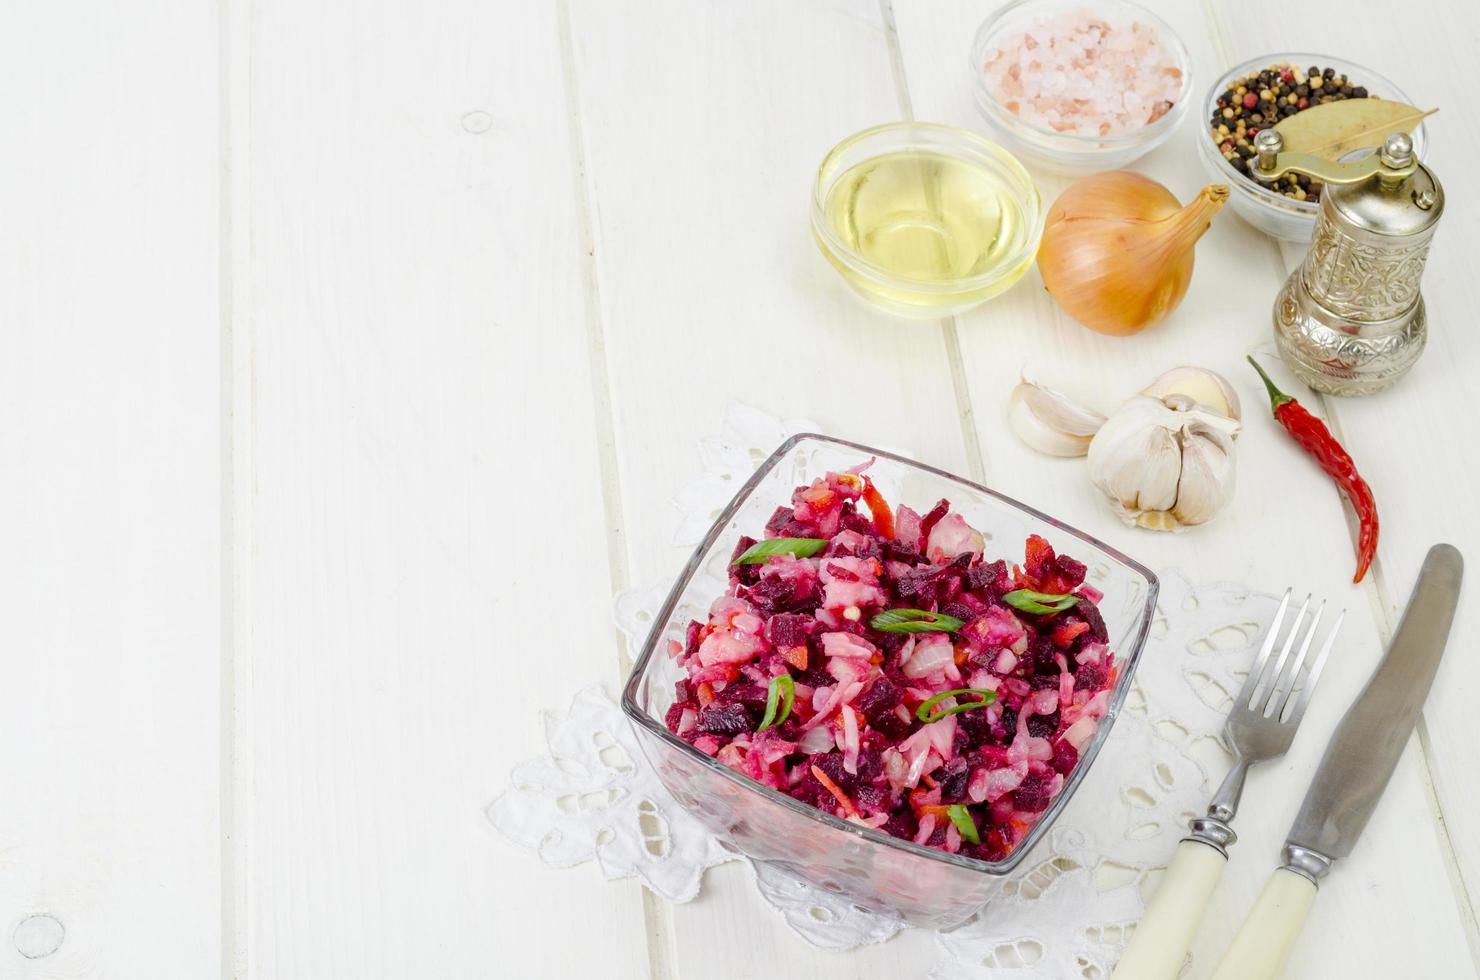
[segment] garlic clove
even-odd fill
[[[1193,423],[1182,443],[1182,468],[1174,514],[1183,525],[1192,526],[1208,522],[1231,499],[1234,491],[1233,436],[1219,429]]]
[[[1042,453],[1062,457],[1085,456],[1091,439],[1107,419],[1104,415],[1082,406],[1060,392],[1024,379],[1013,389],[1009,404],[1009,422],[1014,432],[1025,444]]]
[[[1188,395],[1194,402],[1208,407],[1235,421],[1241,420],[1240,402],[1236,391],[1226,378],[1214,371],[1196,367],[1178,367],[1165,372],[1140,392],[1160,399],[1172,394]]]
[[[1168,427],[1167,420],[1177,414],[1156,399],[1137,395],[1110,417],[1091,442],[1087,456],[1091,481],[1122,509],[1123,516],[1131,517],[1145,510],[1168,510],[1175,503],[1177,481],[1180,470],[1180,453],[1174,427]]]

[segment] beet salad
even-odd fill
[[[684,673],[665,723],[679,737],[740,773],[835,815],[925,845],[987,861],[1001,860],[1019,843],[1058,793],[1106,713],[1118,670],[1096,602],[1103,596],[1084,582],[1086,567],[1035,535],[1028,538],[1022,565],[984,557],[984,537],[943,499],[923,516],[905,505],[892,510],[867,476],[866,464],[795,489],[790,506],[778,508],[766,526],[766,540],[741,537],[730,566],[730,587],[711,606],[707,622],[690,621],[685,643],[671,648]]]

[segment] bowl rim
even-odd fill
[[[1010,150],[973,131],[949,124],[914,120],[897,120],[864,129],[848,136],[829,149],[817,167],[811,194],[811,222],[814,233],[830,253],[881,283],[919,293],[948,296],[971,291],[998,281],[1024,261],[1036,255],[1046,216],[1042,195],[1031,173]],[[882,134],[901,131],[923,131],[964,141],[995,158],[1013,172],[1030,193],[1028,200],[1020,200],[1025,219],[1031,219],[1032,226],[1020,249],[993,271],[943,282],[924,281],[894,273],[870,261],[848,246],[837,236],[826,219],[825,206],[833,181],[824,182],[824,175],[830,163],[842,153],[867,140]]]
[[[808,819],[879,844],[988,875],[1002,876],[1014,871],[1049,830],[1082,783],[1107,739],[1130,691],[1136,668],[1147,643],[1159,593],[1159,579],[1149,568],[1090,535],[995,490],[929,464],[888,451],[815,432],[799,432],[786,439],[740,487],[697,546],[665,598],[624,685],[621,700],[622,712],[633,722],[733,783]],[[730,522],[761,481],[797,446],[808,441],[822,442],[922,470],[998,500],[1081,540],[1142,577],[1147,587],[1134,636],[1128,640],[1129,652],[1117,652],[1123,659],[1121,673],[1099,728],[1057,795],[1018,846],[999,862],[988,862],[932,848],[848,821],[791,797],[739,773],[681,739],[637,704],[638,689],[661,640],[661,631],[710,549],[727,530]]]
[[[1060,152],[1081,154],[1087,158],[1119,151],[1161,138],[1170,133],[1185,115],[1193,90],[1194,71],[1190,50],[1175,29],[1155,12],[1131,0],[1086,0],[1077,6],[1093,11],[1096,5],[1119,8],[1145,18],[1158,32],[1158,36],[1170,39],[1169,47],[1183,75],[1173,107],[1160,118],[1131,132],[1104,136],[1063,132],[1032,125],[1007,109],[986,86],[984,72],[980,63],[982,50],[1009,15],[1023,8],[1042,5],[1046,0],[1013,0],[986,17],[976,29],[968,54],[968,65],[980,106],[983,100],[994,110],[995,121],[1008,129],[1062,144],[1053,148]]]
[[[1318,64],[1328,67],[1339,67],[1364,73],[1388,93],[1381,97],[1413,105],[1411,99],[1390,79],[1360,63],[1338,56],[1305,51],[1277,51],[1248,59],[1232,67],[1216,79],[1202,101],[1204,117],[1216,106],[1216,100],[1231,80],[1259,67],[1287,63],[1297,66]],[[1302,201],[1279,194],[1257,183],[1235,169],[1215,148],[1217,144],[1208,136],[1205,119],[1200,118],[1198,139],[1203,157],[1213,169],[1239,193],[1266,208],[1281,211],[1297,219],[1313,221],[1319,210],[1319,202]],[[1428,144],[1425,123],[1421,121],[1413,134],[1415,158],[1422,162],[1427,153]]]

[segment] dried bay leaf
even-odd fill
[[[1311,154],[1335,161],[1355,149],[1379,147],[1388,134],[1399,131],[1411,134],[1423,118],[1439,110],[1421,110],[1404,103],[1383,99],[1366,98],[1335,101],[1311,107],[1281,120],[1274,128],[1283,137],[1285,151]]]

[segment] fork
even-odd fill
[[[1271,660],[1292,596],[1287,588],[1254,663],[1229,712],[1224,731],[1236,761],[1214,796],[1205,816],[1190,820],[1190,834],[1181,841],[1145,914],[1113,974],[1112,980],[1173,980],[1181,970],[1201,916],[1228,860],[1228,848],[1238,839],[1230,824],[1236,813],[1250,766],[1280,756],[1289,749],[1346,613],[1342,611],[1312,661],[1306,662],[1326,603],[1322,602],[1300,632],[1312,599],[1309,594],[1298,610],[1276,658]]]

